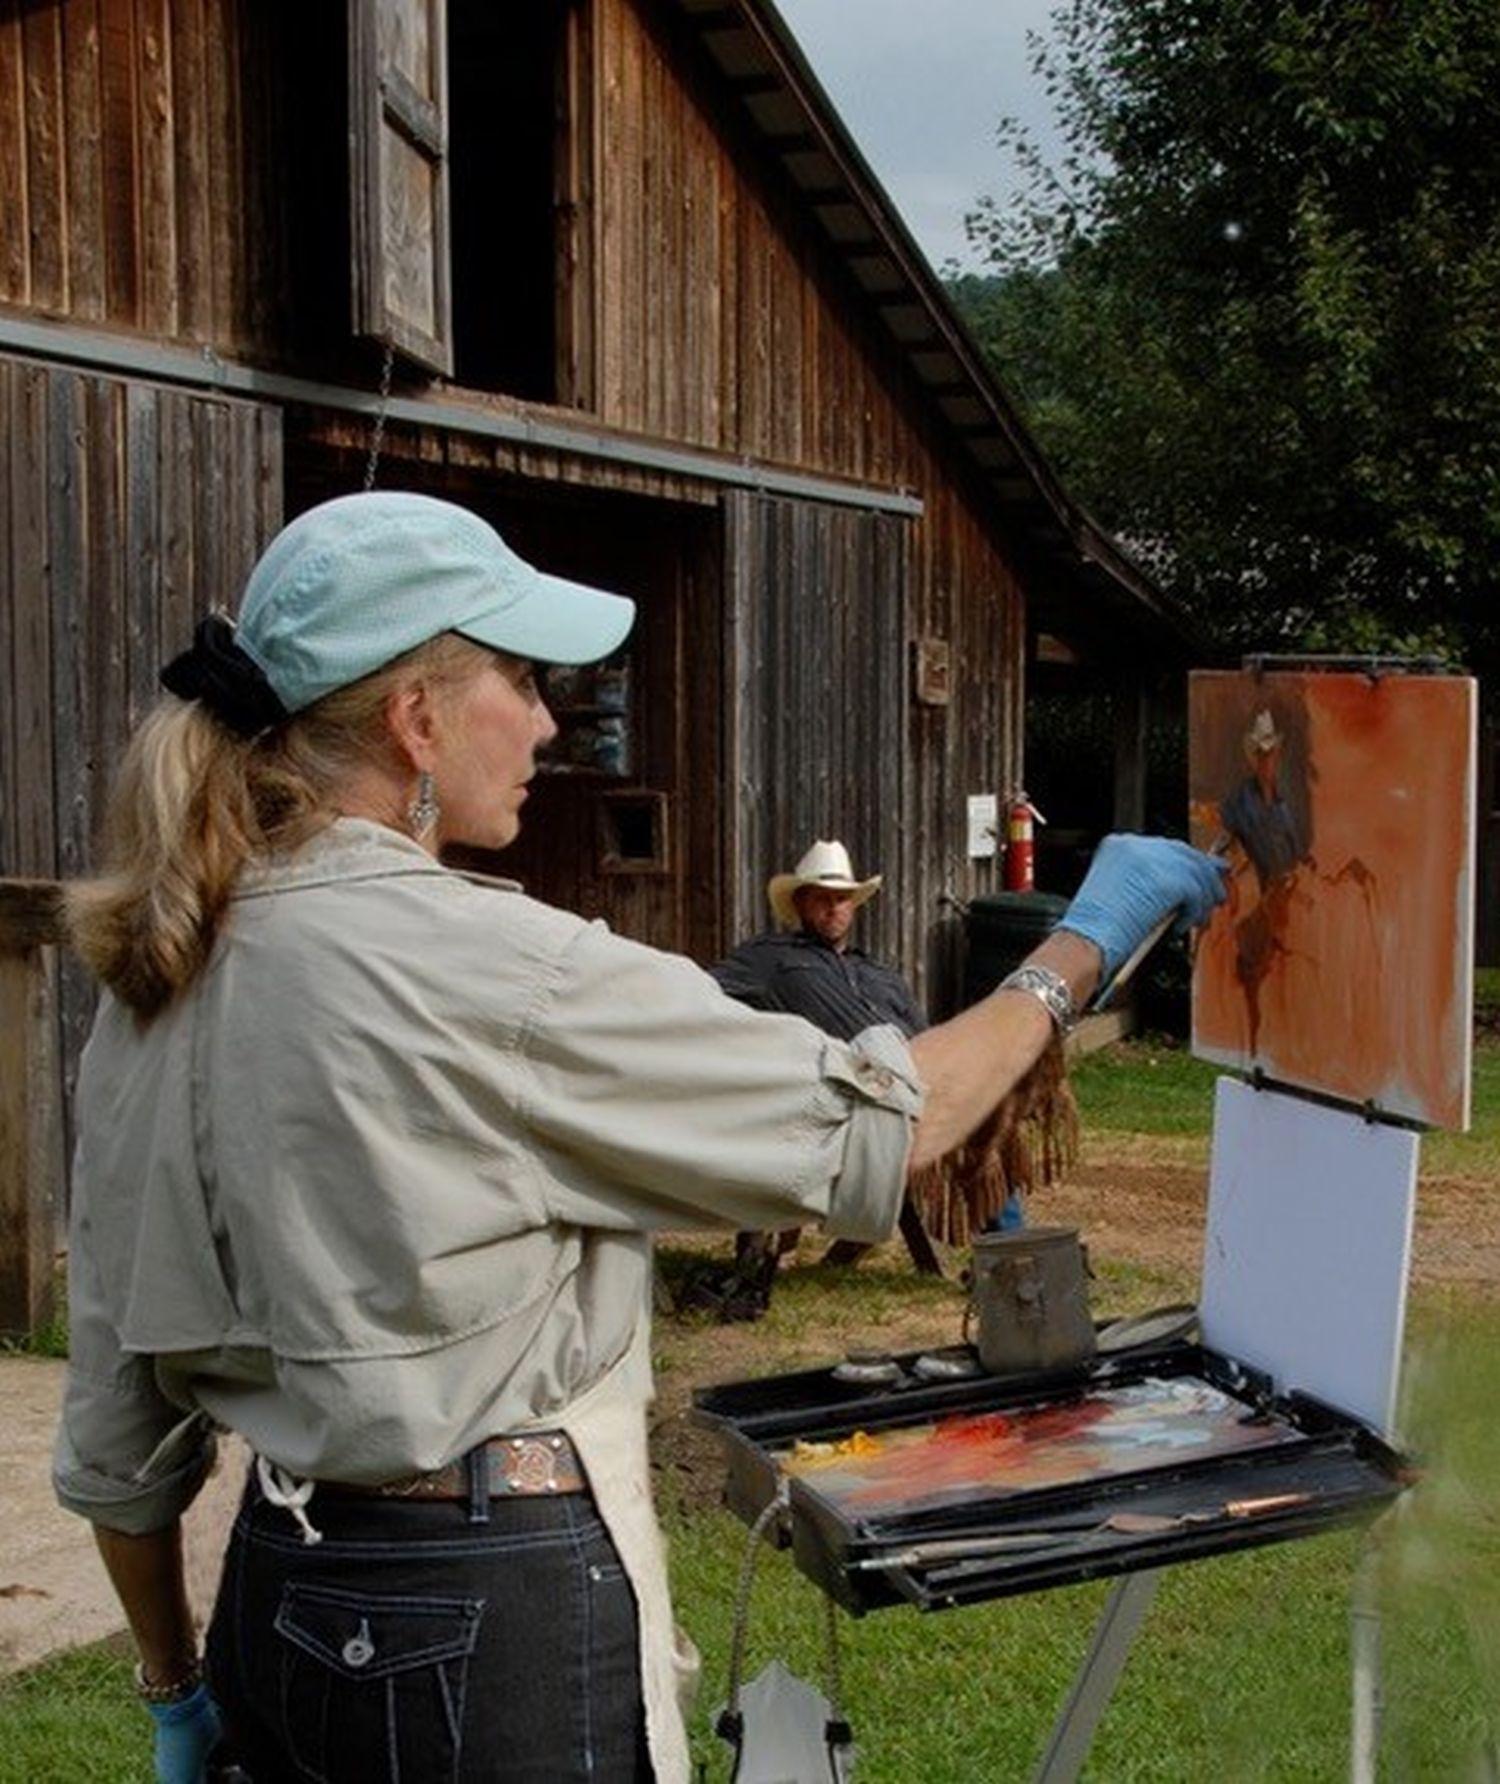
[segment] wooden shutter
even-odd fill
[[[354,332],[394,346],[409,359],[443,376],[452,374],[446,29],[445,0],[349,0],[353,317]]]

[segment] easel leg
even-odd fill
[[[1352,1696],[1350,1784],[1374,1784],[1379,1746],[1380,1722],[1380,1622],[1378,1604],[1378,1574],[1374,1550],[1367,1551],[1357,1567],[1351,1593],[1351,1638]]]
[[[1076,1675],[1039,1766],[1033,1776],[1033,1784],[1074,1784],[1087,1757],[1098,1723],[1112,1695],[1159,1582],[1159,1569],[1129,1574],[1115,1585],[1103,1610],[1087,1654]]]

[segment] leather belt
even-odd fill
[[[542,1496],[586,1491],[589,1486],[571,1440],[560,1432],[539,1432],[518,1436],[496,1435],[479,1447],[491,1497]],[[465,1456],[441,1468],[374,1485],[320,1482],[318,1491],[329,1494],[426,1500],[467,1500],[472,1495],[468,1460]]]

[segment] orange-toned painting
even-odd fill
[[[1195,843],[1229,857],[1228,897],[1196,940],[1193,986],[1193,1051],[1210,1060],[1432,1126],[1468,1126],[1472,1009],[1476,684],[1461,677],[1269,671],[1194,673],[1189,696],[1191,831]]]

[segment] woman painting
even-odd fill
[[[1218,894],[1218,868],[1182,844],[1113,838],[1031,978],[906,1044],[890,1029],[835,1042],[799,1019],[743,1009],[693,965],[441,863],[447,844],[501,849],[516,836],[538,749],[554,735],[535,666],[598,660],[618,648],[633,617],[629,601],[543,575],[466,510],[414,494],[372,493],[327,502],[289,524],[251,574],[236,626],[213,619],[162,676],[171,694],[138,730],[122,766],[105,871],[72,894],[72,934],[105,990],[80,1072],[71,1253],[72,1360],[54,1473],[61,1501],[91,1520],[141,1653],[136,1682],[156,1723],[157,1776],[176,1784],[200,1778],[218,1739],[254,1780],[687,1779],[671,1617],[646,1468],[650,1235],[660,1228],[772,1229],[812,1218],[855,1240],[889,1235],[907,1172],[960,1143],[1039,1056],[1063,1016],[1174,906],[1198,921]],[[201,1662],[183,1591],[177,1522],[209,1468],[215,1428],[240,1432],[256,1455]]]

